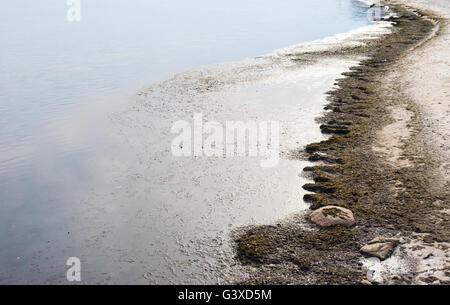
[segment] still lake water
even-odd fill
[[[16,0],[3,3],[0,15],[0,283],[65,283],[65,262],[69,256],[80,256],[86,269],[84,280],[88,283],[202,283],[216,280],[180,276],[170,266],[173,252],[155,249],[152,260],[138,245],[145,242],[156,243],[145,238],[160,234],[165,228],[141,226],[135,234],[127,234],[127,223],[121,223],[121,212],[107,219],[86,216],[96,212],[100,215],[132,205],[131,212],[141,213],[145,208],[137,208],[133,194],[116,194],[125,188],[114,177],[137,175],[127,168],[128,163],[134,163],[133,151],[118,136],[125,129],[110,117],[135,102],[136,93],[151,84],[165,80],[177,73],[197,67],[216,63],[242,60],[247,57],[270,53],[276,49],[349,31],[369,24],[365,12],[368,6],[356,0],[249,0],[245,1],[177,0],[166,1],[146,0],[81,0],[81,21],[71,23],[66,20],[67,7],[64,0]],[[120,239],[131,239],[135,250],[130,252]],[[169,219],[178,215],[155,214],[152,209],[152,217]],[[112,232],[116,235],[116,244],[106,236]],[[171,273],[158,272],[166,267]]]

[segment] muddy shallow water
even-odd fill
[[[288,19],[285,13],[269,14],[275,2],[266,1],[268,5],[230,6],[239,12],[230,28],[229,19],[217,20],[213,16],[224,16],[219,8],[209,11],[197,0],[202,22],[195,23],[189,16],[187,33],[200,33],[198,37],[185,36],[181,39],[141,39],[160,32],[161,19],[153,20],[155,27],[139,28],[148,21],[145,11],[155,8],[142,2],[131,8],[123,4],[106,8],[86,4],[80,25],[65,24],[65,7],[53,6],[46,12],[59,20],[47,18],[47,23],[39,21],[46,8],[30,1],[21,16],[17,6],[9,5],[4,11],[24,19],[3,18],[2,45],[0,108],[2,112],[0,138],[0,283],[65,283],[66,259],[73,256],[82,260],[82,281],[87,283],[223,283],[240,276],[230,248],[229,233],[240,226],[271,223],[306,208],[301,187],[307,180],[299,175],[306,162],[291,159],[289,154],[300,147],[324,138],[315,122],[326,102],[324,92],[331,89],[336,78],[356,62],[358,58],[297,58],[292,54],[332,48],[339,43],[357,43],[359,35],[380,31],[378,26],[370,26],[354,33],[277,51],[268,55],[240,60],[247,56],[267,53],[277,48],[342,32],[368,24],[365,14],[366,6],[356,1],[315,1],[293,2],[302,16],[314,16],[305,11],[310,9],[323,15],[318,20],[328,20],[323,26],[306,28],[303,23],[313,20],[298,17],[291,5]],[[276,167],[261,168],[260,157],[196,157],[176,158],[171,152],[171,142],[175,135],[170,132],[175,121],[191,122],[194,113],[201,113],[205,121],[276,121],[280,123],[280,160]],[[239,61],[203,67],[169,77],[175,73],[201,65],[229,60]],[[137,99],[133,97],[137,87],[166,79],[142,90]],[[179,22],[174,14],[168,22],[174,33]],[[29,50],[22,43],[29,36],[34,47]],[[216,33],[213,48],[200,42],[211,41],[212,33]],[[119,23],[113,30],[107,31],[109,21]],[[169,4],[158,8],[164,12],[172,12]],[[105,12],[103,19],[94,18],[94,12]],[[123,26],[128,18],[136,18],[129,27]],[[229,16],[236,12],[227,6]],[[47,36],[60,39],[42,40]],[[138,7],[141,15],[135,16]]]

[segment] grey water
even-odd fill
[[[116,276],[113,282],[138,283],[143,275],[133,269],[117,272],[104,272],[104,261],[114,255],[120,258],[109,260],[107,268],[115,269],[117,260],[132,260],[111,245],[102,245],[102,238],[114,224],[114,218],[108,223],[96,224],[89,218],[78,217],[80,211],[100,210],[110,202],[92,202],[87,198],[92,191],[105,190],[114,193],[116,187],[110,173],[126,167],[128,153],[123,142],[117,140],[116,129],[110,119],[111,114],[134,102],[136,93],[153,83],[165,80],[177,73],[201,66],[215,63],[241,60],[247,57],[265,54],[277,49],[342,33],[369,24],[366,14],[367,5],[355,0],[231,0],[227,1],[195,0],[81,0],[81,21],[69,23],[67,16],[68,7],[63,0],[16,0],[3,2],[0,12],[0,283],[67,283],[65,275],[67,258],[85,253],[86,244],[93,243],[99,251],[89,257],[81,257],[89,268],[86,283],[105,283]],[[145,265],[145,254],[134,253],[133,259]],[[142,235],[157,233],[143,231]],[[95,235],[96,240],[86,238]]]

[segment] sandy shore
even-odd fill
[[[448,145],[449,97],[448,3],[444,1],[408,1],[403,2],[385,1],[398,16],[390,19],[395,25],[392,33],[377,41],[354,51],[365,54],[369,57],[336,82],[337,88],[329,93],[328,110],[320,120],[322,132],[333,134],[328,140],[306,146],[309,160],[319,163],[304,169],[315,182],[302,186],[313,193],[304,197],[312,210],[331,205],[351,209],[355,215],[356,225],[352,228],[322,228],[310,223],[307,213],[275,226],[263,226],[250,228],[236,237],[238,258],[250,273],[248,282],[271,284],[355,284],[369,281],[374,284],[450,284],[449,239]],[[378,236],[397,239],[399,243],[391,256],[382,261],[361,255],[360,248]],[[407,5],[418,5],[415,9]]]
[[[399,82],[399,86],[402,92],[412,99],[420,108],[421,116],[424,121],[424,138],[436,153],[435,157],[439,158],[441,163],[440,171],[442,182],[448,182],[450,175],[450,64],[450,2],[443,0],[432,0],[426,1],[420,0],[396,1],[412,7],[427,11],[439,18],[439,24],[432,36],[425,44],[411,52],[400,61],[397,69],[393,75]]]
[[[429,187],[437,192],[448,190],[450,171],[450,33],[450,2],[442,0],[424,1],[420,0],[410,1],[394,1],[425,13],[435,19],[436,25],[427,40],[407,53],[394,67],[382,82],[382,86],[390,97],[398,97],[397,101],[388,107],[393,121],[379,132],[377,141],[374,146],[374,150],[384,155],[387,161],[394,169],[417,168],[416,160],[422,158],[430,158],[433,165],[427,169],[433,171]],[[437,284],[449,281],[450,258],[449,243],[445,242],[439,242],[427,243],[422,240],[423,235],[419,234],[412,241],[406,244],[388,261],[378,265],[377,269],[379,273],[388,274],[396,273],[401,276],[413,270],[415,274],[411,283],[420,284],[432,283]],[[449,211],[447,205],[438,199],[434,204],[440,208],[430,221],[436,221],[437,227],[448,221]]]

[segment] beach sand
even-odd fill
[[[433,162],[434,178],[429,187],[438,192],[444,189],[448,189],[450,173],[450,40],[450,2],[442,0],[424,1],[420,0],[406,1],[393,1],[424,12],[438,22],[434,30],[426,41],[409,52],[399,61],[383,81],[382,85],[389,96],[403,97],[389,109],[392,121],[379,132],[377,141],[374,146],[374,150],[384,155],[387,162],[397,169],[411,168],[415,167],[414,159],[419,158],[424,149]],[[401,276],[413,272],[412,284],[436,284],[448,282],[450,265],[449,252],[450,243],[438,242],[427,243],[423,241],[423,234],[417,234],[416,238],[406,244],[387,261],[378,264],[375,268],[379,274],[385,274],[377,280],[385,281],[387,276],[396,273]],[[438,227],[448,220],[449,211],[444,202],[438,200],[432,204],[443,208],[434,218]],[[367,267],[371,262],[364,261]]]
[[[396,79],[402,92],[412,99],[419,107],[424,124],[424,138],[436,153],[435,156],[441,159],[440,171],[442,182],[448,182],[450,175],[450,2],[443,0],[433,0],[427,1],[419,0],[397,1],[412,7],[428,11],[440,18],[439,27],[426,43],[412,51],[399,62],[398,69],[392,73],[392,77]]]

